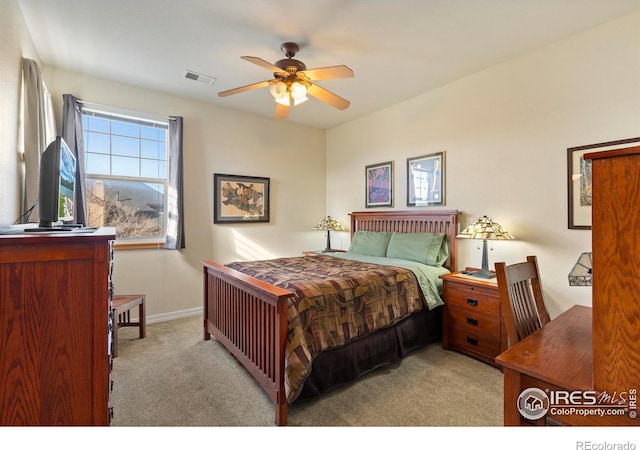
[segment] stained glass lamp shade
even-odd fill
[[[322,252],[332,252],[330,238],[330,231],[343,231],[344,229],[340,223],[329,215],[326,218],[320,221],[317,225],[313,227],[313,230],[318,230],[327,231],[327,236],[326,247]]]
[[[578,259],[568,276],[570,286],[592,286],[592,252],[583,252]]]
[[[495,277],[495,273],[489,270],[488,264],[487,245],[487,240],[513,240],[514,238],[511,234],[506,231],[496,222],[491,218],[483,215],[457,235],[457,238],[462,238],[483,240],[482,266],[480,271],[473,272],[472,276],[489,279]]]

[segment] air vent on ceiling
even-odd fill
[[[202,74],[189,70],[185,70],[184,73],[185,78],[203,83],[206,84],[211,85],[215,84],[216,78]]]

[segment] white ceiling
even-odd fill
[[[350,108],[340,111],[314,98],[290,111],[288,122],[327,129],[379,110],[572,35],[640,9],[640,0],[241,0],[18,0],[42,63],[155,90],[169,92],[221,106],[273,117],[275,104],[266,87],[224,98],[217,96],[217,92],[273,78],[269,71],[243,60],[239,56],[256,56],[272,63],[284,58],[279,45],[290,40],[302,47],[296,57],[311,68],[345,64],[355,72],[354,78],[317,81],[318,85],[350,101]],[[183,77],[186,69],[217,78],[213,85],[194,82]]]

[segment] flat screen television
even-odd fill
[[[61,224],[57,222],[71,222],[74,218],[74,198],[76,171],[76,159],[61,136],[57,136],[55,140],[49,144],[41,156],[40,161],[39,192],[38,202],[39,220],[39,228],[27,228],[28,231],[46,231],[54,229]]]

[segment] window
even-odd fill
[[[97,227],[103,226],[116,227],[118,240],[158,242],[164,238],[166,229],[166,210],[168,139],[168,119],[98,109],[85,106],[82,112],[85,155],[86,214],[88,226]]]

